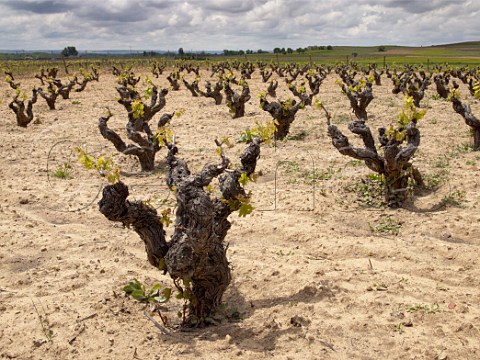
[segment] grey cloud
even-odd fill
[[[143,1],[138,1],[137,3],[141,4],[146,8],[154,8],[162,10],[167,10],[175,6],[175,3],[169,0],[145,0]]]
[[[112,9],[100,6],[91,6],[87,7],[82,7],[76,10],[76,15],[82,19],[100,22],[128,23],[133,22],[138,22],[143,21],[148,19],[150,15],[149,15],[148,11],[143,11],[136,7],[130,7],[123,9]]]
[[[409,13],[418,14],[424,13],[440,9],[444,7],[449,6],[453,4],[458,4],[462,3],[461,1],[443,0],[390,0],[392,1],[379,2],[379,5],[382,5],[386,7],[396,8],[400,8]]]
[[[72,5],[67,4],[63,1],[30,1],[14,0],[4,1],[4,5],[9,8],[16,11],[24,11],[33,13],[38,14],[51,14],[62,13],[70,10],[74,8]]]
[[[210,0],[199,3],[206,11],[212,11],[230,13],[243,13],[251,10],[255,8],[257,2],[250,0],[243,1],[235,0]]]

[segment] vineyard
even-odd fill
[[[480,199],[480,69],[433,64],[428,69],[412,65],[391,66],[338,63],[334,65],[239,61],[198,63],[183,61],[136,63],[106,60],[96,64],[82,63],[28,69],[4,62],[0,87],[1,180],[0,309],[0,357],[7,359],[319,359],[467,359],[480,357],[480,274],[478,257],[480,221],[478,206]]]

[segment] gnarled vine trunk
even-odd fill
[[[234,80],[230,79],[225,82],[224,91],[225,89],[227,107],[228,106],[233,119],[239,118],[245,116],[245,103],[251,99],[250,90],[248,84],[244,83],[242,87],[242,91],[240,94],[234,91],[230,86],[230,82]]]
[[[160,150],[161,146],[159,139],[160,133],[154,134],[150,128],[149,121],[165,106],[166,102],[165,97],[168,91],[164,89],[159,91],[156,86],[152,86],[152,94],[149,104],[142,103],[143,108],[142,114],[136,114],[133,107],[136,101],[140,101],[141,97],[139,93],[135,88],[127,86],[121,86],[116,89],[121,97],[117,101],[124,106],[128,113],[128,122],[126,126],[127,138],[137,144],[126,144],[116,132],[108,127],[107,123],[112,114],[105,117],[100,117],[99,122],[99,129],[102,136],[113,144],[117,150],[126,155],[133,155],[137,157],[140,163],[142,171],[154,171],[155,154]],[[162,115],[158,123],[159,130],[169,122],[175,113]],[[128,77],[123,80],[128,82]]]
[[[458,99],[454,97],[452,100],[452,105],[455,112],[461,115],[464,119],[466,124],[471,128],[473,135],[473,150],[478,151],[480,150],[480,121],[472,112],[470,106],[464,104]]]
[[[416,121],[411,121],[406,128],[406,136],[401,140],[397,140],[395,136],[387,137],[383,128],[379,129],[379,139],[384,151],[383,156],[378,154],[372,134],[368,126],[365,125],[365,121],[358,119],[349,124],[349,130],[362,138],[365,148],[353,147],[346,136],[334,125],[330,124],[328,119],[328,134],[332,140],[334,147],[342,154],[363,161],[372,170],[380,174],[384,175],[384,181],[385,199],[389,207],[400,207],[407,198],[407,190],[409,177],[413,179],[417,185],[422,186],[423,181],[419,171],[411,165],[410,160],[414,155],[420,143],[420,133],[416,126]],[[405,139],[407,139],[407,145],[403,147],[400,146]]]
[[[13,110],[16,116],[17,125],[21,127],[26,127],[32,121],[34,117],[33,110],[33,104],[35,104],[37,100],[37,90],[34,88],[32,91],[32,98],[27,101],[27,105],[25,107],[25,101],[20,101],[16,95],[13,100],[9,104],[9,108]]]
[[[222,102],[223,96],[221,92],[223,89],[223,85],[221,81],[218,81],[215,85],[214,89],[212,91],[212,86],[210,82],[206,80],[206,91],[203,91],[199,89],[198,91],[202,96],[207,97],[213,98],[215,101],[215,105],[220,105]]]
[[[162,259],[164,259],[167,273],[175,280],[187,280],[192,282],[192,296],[190,300],[188,325],[203,325],[207,318],[214,314],[221,302],[222,297],[231,280],[231,275],[224,240],[231,225],[227,217],[233,212],[239,209],[237,199],[248,196],[238,181],[242,174],[249,176],[253,173],[260,153],[259,139],[255,139],[244,152],[241,157],[242,168],[236,170],[228,169],[230,162],[224,155],[219,165],[206,165],[202,171],[197,174],[191,174],[186,162],[176,156],[178,150],[176,146],[170,144],[167,159],[169,170],[167,177],[168,186],[175,189],[177,207],[174,233],[170,241],[166,241],[162,224],[155,210],[138,201],[132,202],[128,201],[128,187],[121,182],[106,187],[103,191],[103,196],[99,204],[100,211],[111,221],[121,222],[126,226],[132,226],[144,242],[149,262],[158,268]],[[217,177],[223,198],[213,198],[204,189]]]
[[[298,111],[305,106],[303,102],[297,102],[293,99],[286,101],[269,102],[263,97],[260,101],[260,107],[265,111],[269,112],[275,121],[275,125],[276,129],[274,136],[276,140],[282,140],[288,135],[291,125],[295,119],[295,116]]]

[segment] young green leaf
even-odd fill
[[[242,173],[238,181],[242,186],[244,186],[249,182],[253,180],[245,173]]]
[[[245,202],[241,204],[239,210],[239,217],[244,217],[249,214],[253,212],[253,206],[250,204]]]

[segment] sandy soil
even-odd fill
[[[434,85],[429,88],[421,106],[428,110],[419,126],[423,138],[415,163],[430,184],[442,180],[434,190],[415,194],[404,209],[391,210],[381,206],[365,207],[364,203],[375,203],[374,191],[361,182],[371,173],[364,165],[339,154],[329,142],[323,112],[310,107],[299,112],[290,133],[298,138],[264,147],[257,169],[262,174],[251,186],[255,211],[244,219],[232,214],[233,225],[227,237],[233,280],[224,297],[223,321],[217,326],[187,332],[177,330],[180,300],[170,301],[161,311],[170,321],[170,335],[163,334],[144,315],[145,305],[123,295],[122,287],[135,277],[148,286],[158,282],[169,287],[172,281],[148,264],[143,244],[136,233],[106,220],[97,209],[98,194],[105,182],[93,172],[81,168],[71,150],[80,145],[95,155],[110,155],[122,170],[122,180],[130,187],[133,199],[149,199],[159,210],[175,204],[164,182],[164,149],[157,154],[157,169],[151,174],[141,174],[137,160],[120,154],[98,133],[97,122],[107,106],[115,113],[109,124],[123,136],[126,113],[116,102],[115,77],[103,72],[99,82],[90,83],[84,92],[71,94],[71,100],[58,100],[58,110],[50,111],[41,97],[35,107],[36,122],[25,129],[16,126],[14,114],[6,107],[13,92],[3,81],[0,85],[1,188],[0,205],[0,358],[12,359],[480,359],[480,275],[478,253],[480,246],[479,182],[480,154],[469,151],[470,133],[462,118],[453,112],[451,104],[434,98]],[[192,97],[186,88],[168,94],[164,113],[184,109],[184,115],[171,121],[182,156],[188,160],[192,170],[198,170],[207,162],[216,160],[214,138],[228,136],[236,139],[243,129],[271,116],[259,109],[257,94],[266,89],[257,70],[250,82],[252,93],[245,118],[232,120],[224,103],[216,107],[212,99]],[[403,103],[403,96],[391,94],[391,81],[383,76],[381,86],[374,86],[375,98],[368,109],[372,129],[393,123]],[[348,134],[347,125],[352,115],[348,103],[335,82],[338,78],[333,72],[325,81],[317,98],[329,108],[336,123]],[[57,179],[51,172],[70,160],[71,179]],[[462,95],[479,117],[480,106],[462,85]],[[245,144],[237,144],[226,153],[235,163]],[[40,84],[36,78],[20,79],[24,90]],[[291,96],[282,80],[277,97],[284,99]],[[450,199],[451,206],[436,209],[442,199]],[[153,81],[163,87],[169,87],[164,76]],[[202,86],[211,73],[202,71]]]

